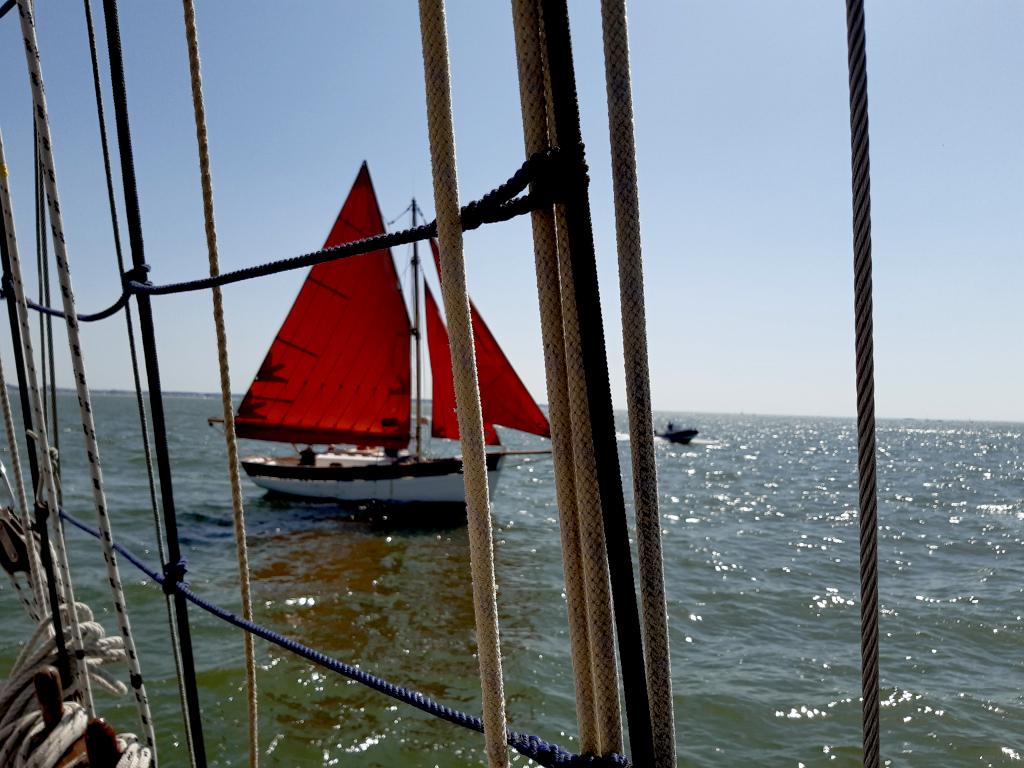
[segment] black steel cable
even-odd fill
[[[879,644],[877,531],[878,525],[873,347],[869,139],[864,9],[863,0],[847,0],[848,58],[851,141],[854,259],[855,325],[859,499],[859,534],[860,552],[863,761],[865,768],[879,768],[880,758]]]
[[[145,257],[127,102],[117,4],[116,0],[104,0],[103,7],[122,180],[132,261],[136,269],[145,269]],[[173,493],[173,488],[152,309],[148,295],[140,294],[137,298],[139,310],[140,328],[150,396],[150,404],[164,519],[167,556],[172,563],[181,558]],[[206,767],[205,746],[187,604],[183,596],[175,594],[174,603],[178,645],[181,658],[189,739],[192,753],[199,768]]]

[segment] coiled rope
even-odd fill
[[[863,0],[847,0],[848,59],[851,141],[853,214],[855,327],[859,500],[859,553],[861,601],[861,641],[863,760],[865,768],[877,768],[880,764],[880,725],[877,533],[878,525],[874,391],[869,139],[865,31]]]
[[[54,666],[59,658],[51,621],[48,617],[38,623],[32,636],[21,650],[7,677],[0,686],[0,766],[32,765],[41,767],[53,765],[70,743],[82,736],[88,716],[85,707],[69,702],[64,705],[81,714],[75,716],[74,728],[67,728],[56,738],[66,746],[54,753],[57,744],[35,746],[33,736],[38,731],[39,713],[35,706],[34,678],[38,672]],[[87,663],[92,683],[113,696],[125,695],[126,685],[112,677],[105,667],[123,662],[125,655],[123,639],[117,636],[107,636],[86,605],[80,603],[76,607],[82,618],[83,660]],[[64,690],[64,696],[75,696],[78,680],[72,687]]]
[[[419,5],[429,137],[440,255],[441,287],[447,321],[463,461],[478,654],[483,702],[485,746],[491,768],[506,768],[508,761],[505,733],[505,712],[497,606],[492,529],[483,430],[483,423],[465,272],[452,113],[448,45],[444,0],[420,0]]]
[[[124,643],[128,668],[143,734],[149,747],[155,751],[155,737],[152,718],[130,622],[113,543],[112,527],[107,510],[99,448],[92,411],[91,395],[87,382],[70,272],[70,267],[59,200],[49,121],[34,21],[27,0],[18,0],[34,107],[35,124],[38,131],[41,163],[49,208],[55,259],[63,301],[68,341],[92,486],[92,491],[99,528],[102,533],[101,542],[113,604]],[[21,270],[16,256],[12,254],[12,267],[15,274]]]
[[[670,656],[656,465],[648,357],[636,155],[627,22],[625,0],[601,0],[602,17],[616,231],[625,376],[642,609],[644,647],[656,768],[675,768],[676,758]]]
[[[243,617],[250,622],[253,618],[246,530],[232,399],[229,363],[222,294],[219,286],[214,286],[211,292],[217,341],[223,420],[232,503],[233,521]],[[211,278],[219,275],[219,264],[208,140],[203,95],[194,0],[183,0],[183,8],[199,158],[205,227]],[[247,633],[243,634],[245,658],[248,710],[249,766],[256,768],[259,762],[258,722],[258,709],[255,660],[252,635]]]

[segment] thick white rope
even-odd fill
[[[419,0],[428,125],[442,279],[441,284],[447,321],[463,461],[479,664],[482,688],[485,742],[489,765],[493,768],[505,768],[509,763],[505,732],[506,728],[494,565],[494,558],[482,416],[464,264],[451,100],[448,46],[444,0]]]
[[[38,624],[32,636],[25,645],[7,677],[0,686],[0,765],[7,766],[29,765],[52,766],[74,740],[84,731],[87,714],[80,705],[68,702],[64,705],[82,713],[80,718],[66,719],[54,729],[62,731],[56,735],[51,734],[42,745],[35,746],[33,737],[41,729],[41,717],[36,707],[34,679],[38,672],[57,664],[57,649],[50,621],[48,617]],[[82,615],[83,657],[94,683],[114,696],[123,695],[128,690],[124,684],[111,678],[102,666],[123,662],[125,654],[122,637],[106,636],[101,625],[94,621],[90,609],[82,603],[77,608]],[[64,692],[67,698],[75,694],[73,687]]]
[[[570,642],[581,753],[599,752],[587,617],[586,590],[580,540],[571,423],[567,390],[556,233],[552,208],[533,211],[532,217],[534,249],[554,466],[565,579]],[[512,0],[526,155],[531,155],[550,147],[542,49],[536,0]]]
[[[221,289],[215,285],[212,290],[213,311],[217,340],[224,432],[226,443],[243,617],[249,621],[253,621],[246,531],[236,434],[234,420],[227,342]],[[219,275],[219,265],[207,128],[206,124],[194,0],[183,0],[183,5],[199,159],[210,276]],[[258,723],[258,706],[253,635],[243,632],[246,669],[249,729],[249,766],[257,768],[259,760]]]
[[[56,552],[54,577],[58,581],[57,590],[64,602],[64,609],[75,604],[62,525],[57,512],[59,506],[51,453],[49,446],[31,339],[26,296],[22,279],[3,141],[2,131],[0,131],[0,211],[4,218],[8,251],[11,264],[11,283],[17,310],[29,397],[36,430],[27,435],[36,453],[39,470],[39,487],[34,489],[36,500],[44,498],[50,509],[49,522],[53,530],[51,536]],[[91,689],[83,660],[76,655],[76,660],[70,671],[82,685],[81,690],[87,710],[93,712]],[[71,651],[82,651],[82,638],[77,611],[72,608],[66,611],[71,624]],[[41,609],[49,614],[49,605],[45,602]]]
[[[12,485],[23,531],[32,532],[32,512],[29,508],[20,458],[20,451],[16,436],[6,378],[4,373],[2,359],[0,359],[0,406],[3,410],[4,427],[6,432],[14,477]],[[35,617],[39,618],[47,613],[45,606],[47,598],[42,566],[34,537],[26,533],[28,556],[29,577],[35,609]],[[6,175],[6,167],[1,167],[0,174]]]
[[[625,0],[602,0],[602,17],[618,259],[625,373],[642,607],[642,624],[656,768],[672,768],[676,765],[673,704],[666,601],[648,359],[640,223],[627,21]]]
[[[63,717],[45,737],[41,743],[37,743],[37,737],[45,730],[41,714],[37,712],[33,722],[23,733],[21,743],[12,763],[12,768],[52,768],[76,741],[84,736],[89,717],[81,706],[73,703],[65,703]]]
[[[141,669],[127,611],[126,601],[113,544],[112,530],[105,495],[99,449],[92,410],[91,395],[87,382],[61,210],[58,193],[52,143],[34,20],[27,0],[18,0],[33,98],[35,122],[39,138],[40,159],[47,196],[55,258],[61,291],[69,347],[92,486],[92,493],[101,535],[100,539],[114,606],[121,634],[124,639],[128,666],[140,721],[148,746],[155,751],[155,736],[152,717],[143,681]]]

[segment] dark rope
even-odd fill
[[[301,255],[194,280],[158,285],[152,284],[133,271],[124,272],[122,293],[112,305],[98,312],[76,315],[79,322],[91,322],[106,319],[126,306],[131,295],[143,296],[166,295],[213,288],[360,255],[387,248],[392,248],[437,237],[436,220],[419,226],[396,232],[378,235]],[[560,198],[561,180],[567,176],[563,172],[571,161],[556,148],[534,155],[525,162],[508,181],[461,209],[463,231],[471,231],[485,224],[506,221],[550,204]],[[28,306],[35,311],[62,318],[66,315],[59,310],[28,300]],[[520,194],[533,182],[535,190],[525,194]],[[6,298],[6,293],[0,293],[0,298]]]
[[[126,272],[119,227],[104,110],[94,25],[90,0],[83,0],[90,52],[99,131],[101,144],[116,260],[121,275]],[[132,313],[125,291],[123,294],[126,326],[133,377],[149,487],[151,507],[156,523],[159,556],[164,557],[164,545],[159,529],[159,511],[148,423],[143,395]]]
[[[859,535],[860,553],[863,761],[865,768],[879,768],[880,759],[879,644],[877,531],[878,524],[874,390],[869,145],[865,29],[863,0],[847,0],[848,57],[851,139],[854,256],[855,328],[859,496]]]
[[[186,569],[184,559],[164,565],[161,571],[147,565],[122,545],[114,542],[113,547],[122,557],[155,582],[168,594],[177,594],[213,616],[320,666],[438,718],[470,730],[483,734],[483,724],[481,719],[439,703],[418,692],[395,684],[332,657],[218,606],[193,592],[182,580]],[[548,768],[567,766],[590,766],[594,768],[628,768],[631,764],[624,756],[616,754],[603,757],[573,754],[559,746],[546,742],[538,737],[509,730],[507,734],[507,744],[521,754]],[[100,538],[99,532],[61,510],[60,517],[79,530],[95,538]]]
[[[57,504],[62,503],[62,488],[61,475],[59,425],[57,410],[57,395],[53,338],[53,318],[40,313],[39,322],[40,365],[41,375],[41,394],[43,423],[50,437],[53,453],[51,460],[55,473]],[[51,298],[48,248],[47,243],[47,212],[42,162],[39,152],[38,129],[34,123],[33,130],[34,135],[35,233],[39,295],[48,306]]]
[[[0,19],[4,16],[11,10],[16,6],[16,0],[8,0],[1,5],[0,6]]]
[[[654,766],[654,745],[645,660],[629,540],[630,534],[624,502],[599,291],[588,188],[566,0],[542,0],[543,33],[547,51],[555,132],[558,146],[578,148],[573,155],[574,167],[567,168],[567,192],[564,203],[567,242],[580,330],[581,353],[604,527],[630,747],[638,765]]]
[[[116,0],[104,0],[103,6],[115,123],[118,145],[125,212],[133,265],[137,271],[145,268],[145,254],[128,110],[123,58]],[[148,296],[140,294],[137,298],[139,314],[140,332],[146,369],[165,531],[166,555],[171,562],[181,558],[173,493],[173,487],[161,388],[155,330],[151,304]],[[189,746],[197,768],[206,768],[207,763],[187,604],[181,595],[176,594],[173,599],[175,620],[170,627],[172,638],[176,641],[181,662],[182,708],[188,715],[185,722]]]

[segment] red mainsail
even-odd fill
[[[235,418],[239,437],[294,443],[340,443],[397,448],[408,446],[410,435],[410,343],[411,327],[389,248],[313,266],[244,399]],[[386,232],[367,166],[363,164],[325,244],[326,248]]]
[[[550,428],[547,419],[529,393],[502,350],[474,304],[470,302],[471,316],[485,434],[489,444],[496,444],[497,438],[492,425],[498,425],[550,438]],[[457,439],[459,435],[455,411],[455,403],[447,335],[436,304],[427,289],[427,326],[433,382],[432,431],[433,436]],[[439,408],[437,391],[452,392],[450,401]],[[439,254],[436,242],[431,239],[431,246],[437,271],[440,276]],[[431,304],[436,317],[432,323],[430,315]],[[439,350],[435,355],[435,347],[443,348],[443,359]],[[490,442],[490,433],[494,433],[494,443]]]

